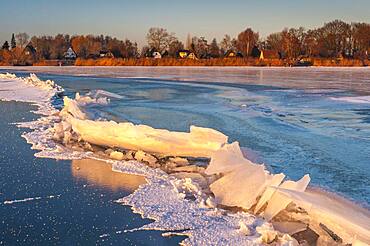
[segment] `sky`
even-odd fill
[[[127,38],[136,42],[141,46],[146,43],[145,37],[149,27],[165,27],[169,32],[173,32],[184,43],[189,32],[192,36],[205,37],[209,40],[216,38],[219,42],[226,33],[235,38],[238,33],[249,27],[258,32],[262,38],[273,32],[281,31],[284,27],[297,27],[301,26],[312,28],[321,26],[326,22],[339,19],[349,22],[370,22],[370,0],[252,0],[142,0],[0,0],[0,40],[1,44],[6,40],[10,41],[11,33],[27,32],[30,36],[37,35],[54,35],[59,33],[70,34],[100,34],[113,36],[122,39]]]

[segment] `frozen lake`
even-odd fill
[[[234,68],[114,67],[62,67],[35,67],[15,68],[1,68],[0,72],[12,72],[22,77],[33,71],[42,79],[52,79],[66,90],[66,95],[72,97],[77,92],[86,93],[92,90],[101,89],[121,95],[123,99],[113,100],[111,104],[94,106],[92,110],[100,117],[120,121],[128,121],[171,130],[188,131],[190,124],[217,129],[230,137],[230,141],[239,141],[241,146],[254,151],[257,161],[266,163],[274,173],[283,172],[291,179],[297,180],[307,173],[312,177],[312,185],[319,186],[343,195],[368,207],[370,203],[370,69],[366,68]],[[9,187],[9,180],[13,179],[13,169],[7,167],[18,161],[19,146],[27,146],[17,132],[10,135],[0,135],[5,139],[10,139],[14,145],[12,154],[3,153],[1,167],[8,181],[3,181],[2,191]],[[60,169],[60,165],[45,165],[56,161],[35,159],[29,154],[20,159],[24,162],[30,161],[34,164],[16,169],[23,174],[14,174],[19,179],[27,173],[40,172],[35,166],[42,162],[52,173],[56,166]],[[10,118],[11,113],[3,101],[2,114],[7,115],[1,119],[2,127],[14,132],[15,127],[6,124],[22,120],[22,115]],[[27,197],[40,187],[30,185],[29,192],[11,190],[13,197]],[[80,192],[75,186],[80,180],[71,178],[69,185],[74,187],[71,196],[78,196]],[[107,202],[121,196],[114,192],[108,192]],[[15,112],[26,112],[27,108],[23,110],[15,108]],[[70,169],[61,171],[71,175]],[[102,216],[103,211],[94,211]],[[106,190],[98,191],[106,195]],[[44,190],[43,194],[50,194]],[[58,182],[53,182],[56,187]],[[85,211],[90,216],[91,212]]]

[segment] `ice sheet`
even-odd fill
[[[24,79],[19,79],[11,75],[4,75],[0,82],[5,84],[10,83],[9,89],[1,98],[8,100],[21,100],[38,104],[40,112],[48,112],[47,116],[41,118],[34,122],[22,123],[22,127],[30,127],[33,131],[23,135],[34,149],[41,150],[35,155],[42,157],[66,159],[85,158],[94,158],[93,153],[80,148],[75,150],[54,141],[56,133],[63,133],[63,139],[68,140],[76,134],[84,141],[102,146],[139,150],[171,156],[210,157],[211,163],[205,172],[210,175],[216,174],[222,176],[210,186],[219,205],[235,206],[258,211],[268,204],[263,214],[266,218],[271,219],[291,202],[299,204],[307,201],[305,189],[310,179],[306,175],[300,182],[286,181],[281,185],[284,174],[271,175],[263,165],[254,163],[244,157],[237,142],[231,144],[227,143],[227,136],[213,129],[192,127],[189,133],[168,131],[143,125],[91,120],[82,107],[90,103],[102,103],[102,100],[92,100],[78,96],[75,100],[65,98],[65,108],[60,113],[51,106],[51,98],[62,91],[53,83],[44,83],[35,76]],[[199,184],[188,178],[177,178],[162,171],[150,168],[139,162],[112,161],[104,160],[113,164],[113,170],[147,176],[148,183],[142,186],[130,196],[119,200],[119,202],[132,206],[134,210],[147,218],[151,218],[156,221],[140,229],[156,229],[170,231],[169,234],[183,234],[190,237],[183,242],[191,245],[211,242],[215,245],[221,245],[227,242],[242,245],[267,243],[277,237],[277,244],[289,243],[293,245],[296,241],[285,234],[281,234],[274,230],[271,224],[261,218],[246,212],[235,214],[215,207],[212,196],[203,192]],[[354,242],[356,235],[347,227],[339,228],[333,227],[332,221],[326,220],[325,225],[339,234],[348,242]],[[366,230],[359,217],[346,218],[346,222]],[[45,96],[44,91],[50,96],[40,101],[37,97]],[[26,91],[16,96],[18,88],[22,92],[22,87]],[[330,210],[325,210],[329,217],[334,216]],[[32,88],[36,96],[28,94]],[[368,240],[359,233],[360,240]],[[311,218],[318,220],[314,212]],[[220,236],[214,238],[215,233]],[[195,198],[189,200],[189,196]]]

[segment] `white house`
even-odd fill
[[[158,59],[162,58],[162,55],[158,52],[153,52],[152,56],[154,57],[152,58]]]
[[[64,56],[65,59],[76,59],[77,55],[76,54],[72,48],[71,46],[65,53]]]

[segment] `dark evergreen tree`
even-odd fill
[[[258,48],[257,46],[254,46],[252,49],[251,53],[252,57],[257,58],[259,57],[261,52]]]
[[[217,43],[217,40],[214,38],[211,43],[209,50],[210,54],[210,56],[214,58],[218,58],[220,55],[220,49]]]
[[[2,49],[7,50],[9,50],[9,46],[10,48],[8,41],[5,41],[2,47]]]
[[[16,48],[16,41],[14,33],[12,34],[11,43],[11,47],[12,49]]]

